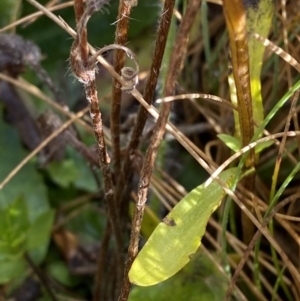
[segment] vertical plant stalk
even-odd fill
[[[122,92],[120,83],[113,77],[112,92],[111,112],[110,121],[111,125],[112,145],[112,152],[114,168],[115,175],[121,175],[121,162],[120,139],[120,122],[121,100]],[[124,0],[119,0],[119,8],[117,20],[117,26],[115,36],[115,44],[124,46],[127,41],[129,21],[131,6],[129,2]],[[121,69],[123,68],[126,57],[124,51],[118,49],[114,51],[114,60],[113,64],[115,71],[119,74],[121,73]],[[117,204],[117,198],[116,201]]]
[[[134,212],[130,242],[128,250],[128,256],[120,300],[127,301],[131,285],[129,281],[128,273],[136,256],[137,256],[141,225],[143,218],[145,206],[147,198],[150,181],[155,161],[159,146],[165,132],[165,128],[171,107],[172,102],[163,103],[159,117],[155,126],[149,147],[146,153],[140,179],[138,193],[138,198]],[[193,21],[200,6],[202,0],[189,0],[186,11],[178,31],[168,69],[164,93],[164,97],[172,95],[174,91],[176,80],[179,74],[182,61],[185,54],[188,41],[188,37]],[[172,11],[176,0],[165,0],[165,6],[167,3],[169,9]]]
[[[99,104],[95,80],[96,76],[96,66],[94,56],[89,60],[89,54],[86,30],[86,24],[93,13],[101,9],[108,1],[94,0],[87,1],[84,11],[82,13],[82,0],[76,0],[74,5],[76,20],[79,19],[77,26],[77,35],[71,48],[70,58],[71,68],[78,80],[83,83],[87,100],[88,100],[90,107],[90,115],[92,120],[95,138],[97,143],[99,154],[99,163],[102,171],[104,182],[105,200],[107,205],[109,218],[114,235],[116,239],[117,248],[122,251],[122,242],[121,229],[118,220],[114,201],[114,197],[112,176],[110,168],[110,159],[107,152],[105,143],[101,113],[99,109]],[[119,253],[118,259],[118,266],[121,267],[122,265],[121,253]]]
[[[224,14],[228,31],[230,48],[232,61],[232,68],[237,94],[239,122],[241,131],[242,143],[243,148],[249,144],[254,134],[254,126],[252,108],[252,102],[250,80],[249,59],[246,20],[246,16],[242,1],[243,0],[223,0],[223,6]],[[255,159],[254,154],[254,150],[251,150],[248,158],[246,161],[246,166],[250,167],[254,166]]]
[[[158,28],[156,41],[149,77],[148,77],[143,95],[143,97],[148,104],[151,104],[154,96],[155,90],[160,72],[162,61],[164,54],[171,22],[173,11],[170,7],[170,1],[165,1],[164,6],[162,11],[162,15]],[[123,193],[126,189],[130,176],[131,162],[135,152],[139,145],[140,140],[148,115],[147,110],[142,106],[140,106],[137,114],[137,118],[129,144],[126,154],[124,165],[122,171],[122,175],[119,179],[116,199],[120,200]]]
[[[229,38],[230,49],[232,62],[232,69],[236,91],[238,112],[238,119],[236,123],[238,122],[240,129],[241,141],[243,147],[248,145],[254,135],[254,127],[250,78],[248,39],[246,21],[246,15],[242,0],[223,0],[223,9],[227,27]],[[255,230],[254,226],[248,217],[242,212],[242,222],[243,240],[245,243],[249,243],[253,235]],[[250,168],[255,166],[255,149],[251,149],[245,163],[246,167]],[[255,175],[249,175],[244,182],[246,189],[253,192],[255,181]]]

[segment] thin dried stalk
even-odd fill
[[[70,60],[73,73],[84,86],[86,97],[90,106],[90,113],[93,125],[94,133],[99,152],[99,163],[103,174],[104,184],[105,198],[108,210],[109,219],[113,232],[115,236],[118,249],[122,250],[122,239],[120,226],[118,222],[115,205],[114,204],[114,196],[112,176],[110,168],[110,159],[107,152],[105,143],[101,113],[99,109],[99,104],[95,80],[96,74],[96,65],[94,57],[89,58],[89,51],[86,32],[86,25],[89,19],[94,12],[100,10],[107,1],[90,1],[86,3],[85,9],[82,13],[82,0],[77,0],[75,3],[75,10],[76,20],[79,20],[77,24],[77,35],[71,48]],[[118,266],[122,266],[121,253],[119,253],[118,259]]]
[[[141,173],[138,192],[138,198],[134,212],[130,243],[128,251],[128,258],[123,283],[121,296],[120,300],[127,301],[131,285],[129,281],[128,273],[135,258],[137,256],[141,225],[142,221],[150,183],[151,176],[159,146],[165,132],[165,128],[167,123],[169,114],[171,107],[171,103],[164,103],[163,105],[152,136],[150,144],[145,156],[145,159]],[[185,54],[188,40],[188,35],[197,12],[200,6],[201,0],[193,0],[188,3],[185,15],[184,16],[179,28],[169,65],[164,92],[165,97],[173,94],[177,77],[178,77],[180,70],[180,66]],[[167,1],[164,2],[169,5],[168,7],[173,10],[174,4],[173,0]]]
[[[166,1],[162,11],[162,15],[158,29],[155,47],[149,76],[147,80],[145,89],[143,95],[145,101],[150,105],[153,99],[158,78],[166,45],[169,30],[173,13],[173,9],[170,9],[170,5],[168,1]],[[128,147],[124,164],[122,174],[119,179],[117,192],[116,193],[116,199],[121,201],[121,197],[124,193],[128,184],[131,173],[131,164],[132,158],[135,152],[138,147],[143,130],[148,116],[148,112],[146,108],[140,105],[137,115],[137,120],[134,127],[130,142]]]
[[[116,78],[113,78],[112,94],[111,111],[110,122],[111,122],[112,150],[113,161],[115,174],[120,175],[121,173],[121,162],[120,139],[120,120],[121,102],[121,98],[122,94],[121,85]],[[131,9],[131,5],[124,0],[120,0],[119,4],[119,8],[115,38],[115,44],[121,45],[125,45],[127,41],[129,21],[129,18]],[[121,70],[124,66],[126,56],[124,52],[120,50],[115,50],[114,55],[114,68],[117,73],[121,75]]]

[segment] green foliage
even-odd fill
[[[241,144],[239,140],[234,137],[230,135],[224,134],[219,134],[218,136],[222,142],[224,142],[226,146],[235,152],[238,152],[241,148]],[[262,143],[259,143],[255,148],[255,153],[259,153],[265,149],[266,148],[270,146],[274,143],[273,140],[269,140],[271,141],[266,141]]]
[[[104,228],[106,223],[106,216],[101,216],[95,209],[89,206],[83,210],[67,224],[67,228],[74,233],[76,233],[80,241],[84,244],[86,244],[100,241],[102,237]]]
[[[59,162],[55,161],[50,164],[47,168],[49,174],[54,182],[60,186],[67,188],[70,184],[76,180],[79,174],[74,161],[70,160],[64,160]]]
[[[54,214],[53,210],[46,211],[38,217],[31,223],[29,219],[27,203],[25,201],[23,197],[17,199],[4,209],[0,209],[0,267],[1,265],[0,274],[0,283],[6,282],[16,277],[20,277],[24,271],[25,264],[23,256],[26,252],[32,251],[47,245],[50,238],[51,230],[54,218]]]
[[[8,206],[15,200],[22,195],[24,198],[28,212],[29,221],[32,222],[42,213],[49,210],[49,206],[47,192],[42,175],[37,170],[35,162],[32,160],[22,168],[2,190],[0,190],[0,209],[4,209]],[[25,157],[28,153],[24,149],[17,132],[14,128],[3,121],[2,111],[0,108],[0,167],[0,181],[2,181]]]
[[[76,277],[72,276],[69,270],[69,269],[65,263],[61,261],[54,261],[56,262],[52,262],[47,268],[47,270],[52,277],[57,281],[63,285],[70,287],[74,286],[77,284]]]
[[[132,283],[142,286],[148,286],[156,284],[167,279],[172,276],[185,266],[199,247],[209,219],[211,215],[220,205],[221,201],[225,194],[221,187],[215,179],[210,185],[202,184],[193,190],[180,201],[156,228],[145,245],[140,252],[134,262],[129,273],[129,278]],[[220,175],[220,179],[229,185],[236,172],[236,167],[225,171]]]
[[[23,275],[24,275],[26,270],[26,264],[24,259],[20,258],[19,260],[0,261],[1,268],[0,271],[0,284],[5,283],[13,279],[22,277],[20,276]]]
[[[219,134],[218,137],[225,145],[235,152],[238,152],[241,148],[241,142],[237,139],[234,137],[230,135],[224,134]]]
[[[42,245],[48,244],[47,243],[49,239],[54,219],[54,211],[52,210],[47,211],[49,212],[45,212],[38,217],[32,224],[28,230],[27,237],[26,250],[30,251],[38,248]]]
[[[25,203],[23,198],[18,198],[11,204],[7,208],[0,211],[0,230],[1,228],[0,237],[0,256],[1,260],[12,260],[18,258],[23,254],[25,250],[25,246],[26,236],[29,225],[26,203]]]
[[[76,188],[79,189],[90,192],[94,192],[98,190],[98,188],[97,184],[95,180],[95,177],[90,166],[89,166],[84,158],[79,154],[74,149],[68,148],[67,153],[70,159],[73,163],[76,170],[75,172],[77,176],[74,178],[74,182],[73,183]],[[99,170],[95,170],[94,173],[99,175],[101,178],[101,174]]]
[[[16,20],[20,12],[20,9],[22,1],[20,0],[1,0],[0,3],[0,27],[4,26]]]
[[[42,175],[38,171],[34,161],[30,161],[27,165],[22,168],[18,173],[0,192],[0,283],[4,283],[13,279],[23,277],[26,270],[26,264],[23,255],[27,252],[33,252],[36,261],[41,261],[45,257],[54,218],[54,211],[50,210],[48,201],[47,192]],[[0,114],[0,145],[5,147],[0,147],[0,179],[3,180],[7,175],[27,154],[22,145],[19,137],[15,129],[4,122],[1,107]]]

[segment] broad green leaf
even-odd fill
[[[49,174],[54,182],[60,186],[66,188],[78,178],[79,174],[78,170],[76,167],[76,163],[72,160],[66,160],[68,159],[59,162],[55,161],[50,164],[47,168]]]
[[[41,174],[37,170],[34,160],[32,160],[24,166],[0,192],[0,209],[5,209],[15,200],[21,196],[22,196],[27,205],[28,218],[30,222],[34,221],[39,215],[49,209],[47,190]],[[0,182],[25,158],[28,153],[23,146],[18,133],[14,128],[3,121],[2,112],[2,108],[0,105]]]
[[[77,171],[78,171],[78,175],[74,181],[74,183],[73,183],[76,188],[91,192],[94,192],[98,190],[97,184],[95,179],[95,175],[92,172],[92,171],[91,167],[87,164],[86,159],[83,158],[78,152],[71,148],[67,148],[67,153],[70,158],[75,162]],[[95,172],[99,172],[99,169],[94,171]]]
[[[0,261],[0,283],[5,283],[9,281],[14,278],[20,277],[20,275],[24,274],[26,268],[26,264],[24,260],[22,259],[14,261],[10,261],[4,260],[6,261]]]
[[[238,152],[241,148],[241,144],[239,140],[234,137],[230,135],[224,134],[219,134],[218,137],[225,145],[235,152]]]
[[[52,210],[48,210],[50,211],[44,213],[37,218],[31,226],[28,231],[27,236],[26,250],[29,251],[40,247],[46,244],[49,240],[54,219],[54,211]]]
[[[133,264],[129,273],[129,278],[132,283],[141,286],[148,286],[156,284],[167,279],[172,276],[185,266],[199,247],[209,219],[211,215],[220,205],[225,192],[215,179],[210,185],[202,184],[193,190],[179,202],[157,227],[152,234],[138,255]],[[233,178],[237,170],[236,168],[232,168],[221,173],[220,179],[228,185]]]
[[[29,227],[29,224],[27,210],[27,205],[23,198],[19,197],[12,203],[4,209],[0,209],[0,260],[5,260],[3,259],[12,260],[21,256],[24,251],[24,244],[26,240],[27,231]]]
[[[200,251],[193,258],[180,272],[173,277],[153,287],[134,287],[129,296],[129,301],[164,301],[168,300],[177,301],[208,301],[217,301],[224,300],[228,286],[228,281],[222,272],[221,273],[210,258]],[[217,256],[214,256],[214,261],[218,261]]]

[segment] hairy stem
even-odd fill
[[[120,140],[120,122],[121,100],[122,92],[120,83],[113,77],[112,93],[111,114],[110,120],[111,122],[112,148],[112,152],[114,168],[115,175],[120,175],[121,169],[121,163]],[[121,45],[125,45],[127,41],[129,21],[131,7],[125,0],[120,0],[119,4],[119,8],[117,25],[115,37],[115,44]],[[123,67],[126,58],[126,54],[121,50],[116,49],[114,53],[114,68],[117,73],[120,74]],[[116,197],[116,203],[118,200]]]

